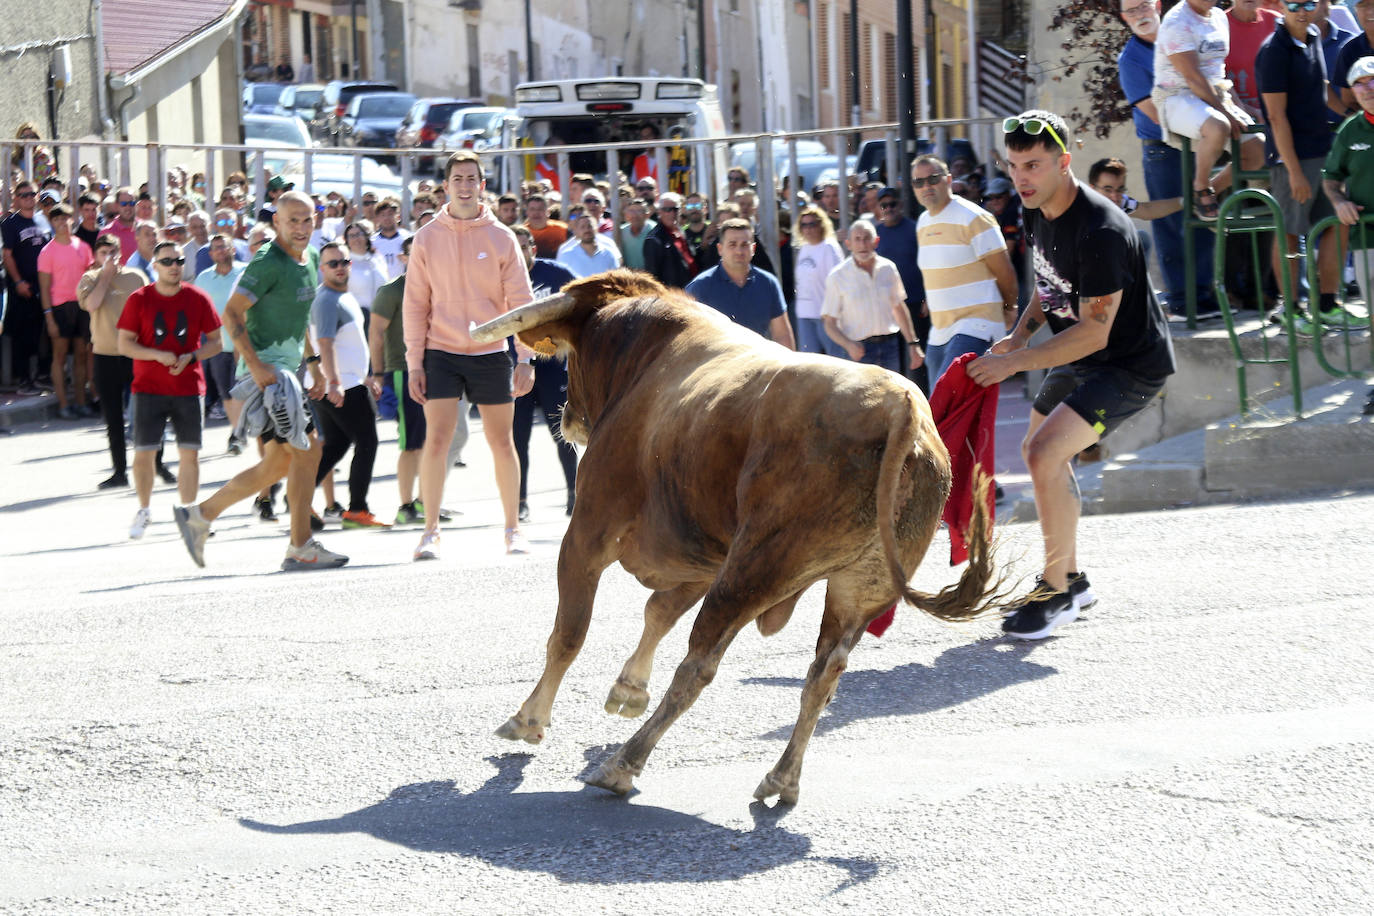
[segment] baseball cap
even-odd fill
[[[186,223],[180,216],[171,216],[166,222],[163,229],[186,229]]]
[[[57,203],[61,201],[61,194],[50,188],[40,193],[39,200],[42,202],[50,202]]]
[[[288,191],[294,189],[294,183],[287,181],[283,176],[273,176],[267,184],[267,191]]]
[[[876,199],[880,201],[886,198],[893,197],[900,199],[901,195],[900,191],[894,187],[889,186],[881,188],[878,192]]]
[[[1347,74],[1347,83],[1353,85],[1357,80],[1374,75],[1374,56],[1366,56],[1359,59],[1352,65]]]
[[[1009,180],[1001,177],[995,177],[988,181],[984,194],[988,196],[1006,194],[1010,194],[1013,189]]]

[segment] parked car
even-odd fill
[[[353,198],[355,175],[361,175],[362,190],[374,192],[380,197],[401,196],[402,184],[399,176],[371,157],[357,157],[334,153],[320,153],[311,156],[311,181],[305,182],[305,167],[303,157],[298,157],[287,164],[281,174],[299,190],[322,196],[336,191],[348,200]]]
[[[339,145],[340,138],[338,124],[345,114],[353,98],[359,94],[396,91],[399,87],[393,83],[382,81],[337,80],[326,83],[317,118],[308,123],[312,133],[317,139],[332,145]]]
[[[294,116],[258,114],[244,116],[243,121],[245,145],[263,148],[263,164],[275,174],[280,174],[289,162],[300,158],[298,153],[277,153],[268,150],[307,148],[314,146],[303,120]],[[249,154],[249,173],[256,169],[256,154]]]
[[[416,100],[396,132],[395,145],[398,150],[411,148],[428,149],[436,148],[436,140],[449,124],[454,112],[476,108],[484,103],[479,99],[433,98],[421,98]],[[433,167],[435,156],[418,158],[417,166],[425,169]]]
[[[812,188],[825,181],[838,179],[839,165],[837,158],[822,141],[802,138],[797,141],[797,164],[800,175],[799,188],[809,194]],[[759,176],[757,165],[757,147],[751,141],[731,145],[731,166],[739,166],[748,169],[752,182],[757,183]],[[774,177],[779,183],[790,170],[790,154],[786,143],[773,143]],[[848,155],[845,160],[848,174],[853,174],[859,160],[855,155]]]
[[[284,84],[271,82],[246,83],[242,91],[242,109],[244,114],[276,114],[279,99],[283,91],[287,88]]]
[[[397,130],[416,100],[415,95],[399,92],[357,94],[351,101],[345,114],[339,121],[340,146],[355,147],[394,148]]]
[[[858,157],[858,169],[864,176],[864,181],[875,181],[885,184],[892,184],[886,174],[886,145],[884,140],[868,140],[861,145]],[[968,138],[950,138],[942,157],[947,163],[955,158],[961,157],[967,159],[974,168],[980,163]],[[916,140],[915,151],[908,150],[903,167],[908,168],[917,156],[935,152],[934,143],[929,137],[921,137]]]
[[[278,100],[276,114],[300,117],[307,125],[317,116],[322,104],[324,89],[323,84],[300,84],[286,86]]]
[[[463,149],[470,149],[480,153],[487,149],[498,148],[501,144],[503,127],[507,117],[513,115],[513,110],[500,107],[473,107],[455,111],[443,131],[435,142],[435,148],[450,152]],[[484,169],[489,175],[497,172],[495,161],[483,156]]]

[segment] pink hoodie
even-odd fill
[[[470,323],[480,324],[534,300],[528,272],[514,234],[483,204],[476,218],[463,220],[453,217],[446,207],[415,235],[407,270],[402,314],[407,367],[411,372],[423,370],[424,350],[432,349],[455,354],[483,355],[506,350],[505,340],[487,344],[475,344],[468,335]]]

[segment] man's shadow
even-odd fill
[[[955,646],[942,653],[931,666],[911,663],[888,670],[858,669],[841,674],[835,695],[814,730],[818,736],[863,719],[918,715],[952,707],[1016,684],[1037,680],[1057,674],[1057,669],[1030,661],[1028,657],[1035,645],[989,640]],[[742,679],[745,684],[802,688],[804,678],[763,677]],[[764,739],[787,740],[792,735],[792,723],[761,735]]]
[[[571,792],[517,792],[533,754],[511,753],[487,758],[498,770],[482,787],[468,793],[456,792],[450,779],[399,786],[377,804],[334,818],[278,826],[242,817],[239,824],[253,830],[280,835],[362,833],[418,851],[467,855],[503,868],[544,872],[571,883],[697,882],[733,880],[806,859],[811,848],[810,839],[777,826],[788,808],[770,808],[756,801],[749,808],[755,824],[747,831],[724,827],[692,815],[653,806],[635,804],[591,787]],[[835,891],[864,882],[878,873],[877,860],[822,858],[848,875]],[[612,748],[587,749],[588,770]]]

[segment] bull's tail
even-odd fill
[[[992,482],[979,466],[976,470],[973,490],[974,509],[968,534],[968,563],[958,581],[933,595],[916,591],[910,587],[908,574],[901,567],[897,548],[896,527],[896,494],[903,465],[915,440],[915,420],[909,393],[906,397],[905,423],[893,426],[890,430],[882,463],[877,491],[877,512],[880,535],[891,576],[903,599],[923,611],[942,620],[963,621],[975,619],[994,611],[1001,579],[994,579],[994,563],[987,495]]]

